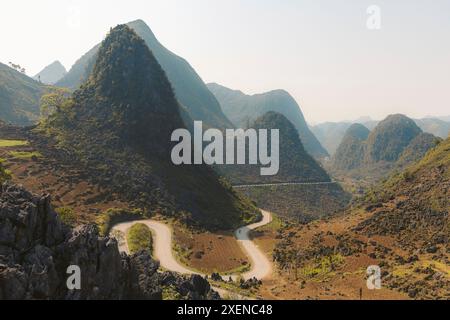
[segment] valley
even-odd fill
[[[103,29],[103,40],[84,52],[68,70],[58,59],[30,78],[24,69],[0,63],[0,299],[61,300],[212,300],[219,299],[242,300],[450,300],[450,126],[447,121],[431,117],[414,118],[398,113],[387,114],[380,122],[365,118],[354,121],[332,122],[310,125],[306,117],[316,107],[307,97],[296,100],[298,94],[281,89],[270,90],[249,94],[214,83],[205,83],[191,64],[162,45],[148,25],[141,19]],[[68,266],[79,267],[83,275],[80,289],[69,288],[65,283]],[[382,285],[371,286],[373,278]]]

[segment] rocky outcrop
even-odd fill
[[[201,277],[197,276],[184,277],[170,272],[158,273],[159,264],[147,253],[141,252],[131,256],[119,253],[117,241],[113,238],[100,237],[96,225],[85,225],[72,229],[62,224],[53,209],[48,195],[40,196],[33,195],[21,187],[6,183],[0,188],[0,299],[161,299],[165,288],[169,287],[177,292],[177,296],[182,299],[214,299],[219,298],[218,294],[211,290],[209,283]],[[68,276],[67,268],[72,265],[79,266],[81,273],[81,290],[69,290],[66,284]]]

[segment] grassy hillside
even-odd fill
[[[412,119],[410,119],[402,115],[398,114],[389,116],[384,120],[378,124],[370,134],[367,141],[367,145],[366,162],[390,161],[389,162],[397,161],[403,151],[415,137],[422,132]]]
[[[277,174],[272,176],[263,176],[260,172],[260,165],[221,165],[216,167],[234,184],[272,183],[293,182],[322,182],[331,181],[328,175],[315,159],[306,152],[300,139],[297,131],[293,125],[284,115],[274,112],[268,112],[256,120],[251,127],[257,130],[262,129],[268,129],[268,135],[270,138],[270,129],[279,129],[279,170]],[[270,141],[268,145],[270,148]]]
[[[0,63],[0,119],[16,125],[29,125],[38,120],[40,112],[39,107],[39,100],[45,89],[43,85],[23,74],[5,65]]]
[[[286,224],[273,233],[265,232],[264,238],[271,237],[276,239],[272,255],[277,266],[286,281],[285,290],[295,292],[297,297],[352,299],[448,299],[450,282],[450,247],[450,137],[429,151],[421,160],[410,166],[403,172],[393,176],[367,193],[365,197],[341,214],[331,218],[304,224]],[[371,265],[380,266],[382,286],[380,290],[366,290],[366,268]],[[324,291],[322,286],[318,291],[317,283],[329,289]]]
[[[367,128],[360,124],[352,124],[347,130],[343,139],[341,143],[337,149],[335,154],[333,158],[333,163],[335,168],[339,170],[349,170],[360,167],[364,161],[365,147],[365,142],[368,137],[370,132]]]

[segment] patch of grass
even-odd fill
[[[172,286],[166,286],[162,288],[162,300],[181,300],[182,298],[182,296],[178,293],[174,287],[174,286],[170,285]]]
[[[14,158],[19,159],[30,159],[34,157],[39,158],[43,157],[42,156],[42,154],[36,151],[31,152],[19,151],[12,151],[8,153]]]
[[[24,140],[14,140],[0,139],[0,147],[8,147],[23,146],[28,144],[28,141]]]
[[[300,270],[300,274],[306,277],[311,278],[320,277],[330,275],[334,272],[336,268],[343,264],[345,260],[343,256],[339,254],[323,257],[319,259],[314,263],[304,267]]]
[[[129,230],[127,234],[127,241],[130,252],[132,254],[136,253],[143,250],[147,250],[152,254],[152,249],[153,243],[151,230],[145,224],[139,223],[132,226]]]
[[[70,226],[74,226],[76,225],[77,217],[75,213],[72,208],[66,207],[61,207],[54,210],[56,211],[56,212],[63,223]]]
[[[110,208],[104,212],[98,217],[97,222],[102,236],[106,236],[115,224],[130,221],[147,218],[143,211],[139,209],[135,209],[131,210],[130,209]]]
[[[0,184],[1,184],[7,180],[10,180],[12,177],[11,171],[6,169],[2,166],[3,160],[4,159],[0,159]]]

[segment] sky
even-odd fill
[[[25,67],[28,75],[33,75],[55,60],[60,60],[68,70],[79,57],[104,38],[110,27],[140,18],[148,24],[162,44],[170,50],[188,60],[205,82],[214,82],[251,94],[285,88],[297,101],[309,123],[350,120],[365,116],[380,120],[391,113],[403,113],[416,118],[427,116],[445,116],[450,114],[450,1],[446,0],[250,0],[100,0],[91,1],[78,0],[3,0],[0,4],[0,63],[12,61]]]

